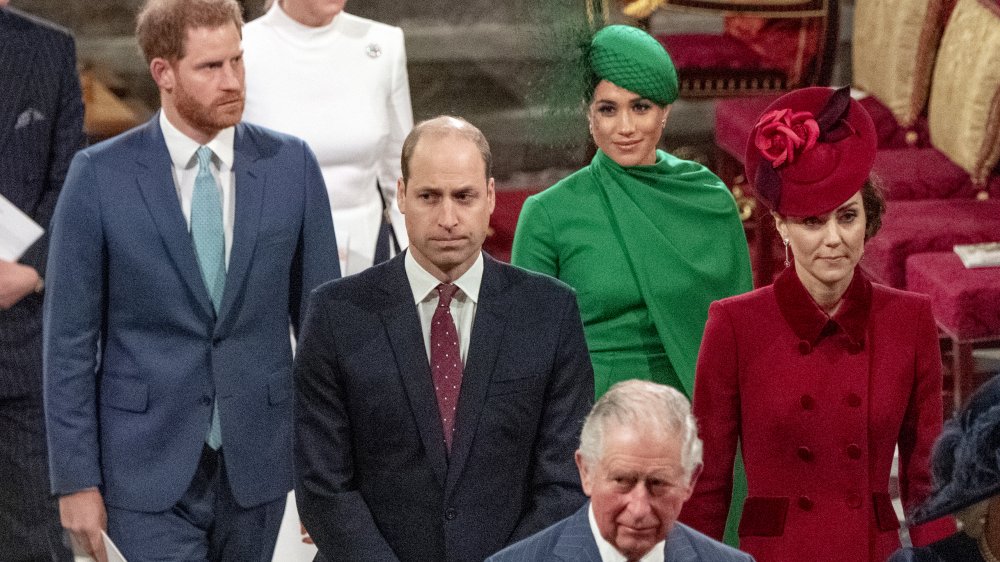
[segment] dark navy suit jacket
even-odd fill
[[[177,503],[192,481],[210,423],[213,399],[218,400],[226,468],[234,496],[244,508],[281,498],[292,486],[292,356],[288,320],[297,326],[310,290],[340,274],[336,246],[325,187],[315,158],[302,140],[244,123],[236,126],[234,145],[235,211],[232,247],[223,297],[217,317],[202,278],[174,183],[168,151],[156,115],[148,123],[81,152],[74,158],[53,219],[45,318],[45,399],[53,492],[61,494],[100,485],[107,504],[134,511],[163,511]]]
[[[330,561],[481,562],[486,556],[565,517],[585,502],[573,458],[580,428],[593,400],[593,375],[575,296],[569,287],[553,279],[498,262],[487,256],[461,388],[452,451],[447,453],[418,312],[404,268],[404,254],[363,272],[325,285],[315,292],[296,360],[296,495],[302,519],[323,556]]]
[[[74,153],[84,145],[82,98],[77,74],[75,49],[72,37],[64,30],[10,8],[0,9],[0,194],[19,208],[47,231],[67,170]],[[0,310],[0,397],[42,395],[42,297],[31,293],[8,310]],[[20,258],[20,263],[33,267],[44,277],[49,238],[47,233]]]
[[[600,552],[590,526],[588,514],[589,502],[574,514],[537,534],[515,544],[488,558],[486,562],[601,562]],[[714,540],[677,521],[666,539],[665,549],[665,561],[670,562],[708,562],[753,561],[751,556]]]

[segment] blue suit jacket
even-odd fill
[[[593,400],[593,375],[575,296],[569,287],[553,279],[498,262],[485,255],[484,271],[459,398],[455,435],[450,456],[447,452],[421,326],[401,254],[393,260],[321,287],[314,295],[296,360],[296,495],[302,519],[323,556],[331,562],[348,561],[481,562],[486,556],[565,517],[585,502],[573,458],[581,424]]]
[[[601,562],[601,557],[589,523],[588,503],[573,515],[532,536],[513,545],[488,558],[486,562],[552,562],[556,561],[573,562]],[[677,522],[667,537],[665,548],[665,561],[670,562],[706,562],[753,561],[752,557],[708,537],[682,524]]]
[[[76,151],[84,145],[82,101],[73,39],[64,29],[9,8],[0,10],[0,193],[48,231],[49,223],[70,162]],[[31,293],[8,310],[0,310],[0,396],[42,395],[42,297]],[[49,238],[47,233],[21,256],[19,263],[33,267],[44,277]]]
[[[276,499],[291,489],[292,391],[289,319],[296,325],[311,289],[340,274],[326,190],[313,154],[301,140],[243,122],[236,127],[234,144],[235,214],[232,246],[222,303],[217,317],[202,278],[174,183],[169,156],[156,115],[150,122],[79,153],[73,161],[53,219],[45,318],[45,401],[53,492],[61,494],[100,485],[107,504],[136,511],[161,511],[173,506],[190,486],[210,423],[213,399],[218,400],[226,468],[236,500],[246,508]]]

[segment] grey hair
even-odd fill
[[[581,433],[579,452],[589,467],[599,461],[603,454],[604,436],[612,423],[658,433],[665,438],[681,438],[681,464],[687,478],[702,464],[702,442],[697,434],[697,423],[691,412],[690,404],[683,394],[671,387],[643,380],[628,380],[613,385],[595,404],[585,420]]]

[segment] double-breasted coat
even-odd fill
[[[836,314],[828,317],[813,301],[792,268],[781,274],[772,286],[712,303],[696,371],[694,407],[704,445],[704,469],[694,494],[684,508],[681,520],[713,537],[721,538],[730,502],[733,459],[740,442],[749,490],[740,525],[740,547],[760,561],[883,561],[899,546],[898,520],[889,497],[889,479],[895,446],[899,445],[899,487],[904,506],[909,507],[923,500],[930,490],[929,454],[942,425],[941,366],[936,330],[928,298],[870,283],[858,269]],[[950,520],[910,529],[915,544],[925,544],[947,535],[953,528]]]

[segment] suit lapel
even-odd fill
[[[173,178],[169,154],[159,124],[159,113],[143,126],[142,143],[136,164],[145,169],[137,175],[137,181],[143,197],[158,231],[168,252],[195,299],[209,317],[214,316],[214,310],[202,278],[190,235],[181,208]]]
[[[216,331],[222,330],[244,284],[256,243],[263,204],[266,175],[257,164],[259,153],[254,143],[247,137],[248,129],[241,123],[236,126],[234,141],[234,161],[233,165],[234,181],[235,212],[233,230],[233,239],[222,302]]]
[[[445,486],[448,465],[440,417],[420,322],[404,267],[405,253],[399,255],[387,264],[387,271],[382,288],[386,292],[391,303],[381,314],[393,351],[397,365],[421,439],[429,461],[443,490]]]
[[[498,264],[485,253],[483,276],[461,388],[456,419],[456,435],[452,445],[446,490],[446,498],[460,476],[469,455],[501,345],[506,322],[505,307],[507,282]]]
[[[7,9],[0,9],[0,46],[0,77],[17,77],[22,75],[25,69],[32,69],[34,54],[29,46],[24,28]],[[21,107],[20,101],[28,80],[23,78],[7,78],[0,80],[0,100],[4,100],[0,107],[0,151],[12,135]]]
[[[562,531],[553,548],[552,554],[560,560],[564,560],[568,562],[600,562],[601,559],[597,544],[590,527],[589,516],[589,509],[590,503],[588,502],[575,513],[571,517]]]

